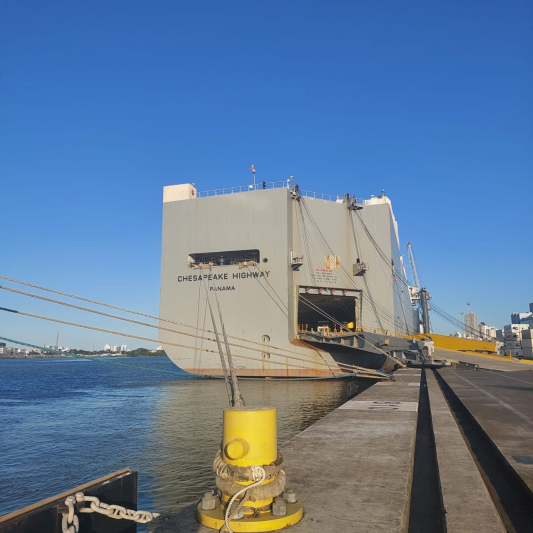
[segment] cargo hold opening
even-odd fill
[[[357,291],[350,290],[299,288],[298,311],[298,329],[300,333],[308,332],[317,332],[319,327],[321,328],[327,327],[331,331],[340,331],[339,323],[354,331],[359,319]]]

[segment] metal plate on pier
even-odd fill
[[[522,456],[514,455],[513,458],[514,458],[516,462],[524,464],[533,464],[533,456]]]
[[[349,401],[338,408],[341,409],[364,410],[375,411],[401,411],[416,412],[418,409],[418,402],[385,401],[367,401],[360,400],[356,401]]]

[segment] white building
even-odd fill
[[[115,345],[111,348],[111,350],[114,354],[115,353],[119,352],[119,347]]]
[[[111,350],[111,346],[108,344],[107,343],[104,347],[104,351],[106,351]]]
[[[492,341],[496,340],[496,328],[486,324],[482,321],[479,326],[479,331],[481,340]]]
[[[121,352],[125,352],[129,351],[127,349],[127,345],[121,345],[120,350]]]

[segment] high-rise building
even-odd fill
[[[122,352],[127,352],[127,345],[121,345],[120,350]]]
[[[108,344],[107,343],[104,347],[105,352],[106,351],[111,350],[111,346]]]
[[[117,353],[119,350],[118,346],[114,345],[111,349],[112,352]]]
[[[466,338],[478,338],[478,329],[477,314],[469,312],[464,315],[465,334]]]

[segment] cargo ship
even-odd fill
[[[391,202],[384,192],[365,200],[351,194],[331,195],[302,190],[293,180],[287,180],[200,192],[193,183],[165,186],[163,194],[162,253],[159,338],[168,356],[180,368],[194,375],[219,376],[223,373],[213,331],[226,331],[237,376],[273,378],[322,378],[341,375],[353,366],[391,371],[401,365],[412,346],[409,336],[416,332],[416,320],[400,248],[398,229]]]

